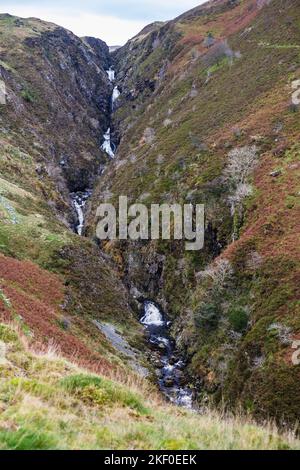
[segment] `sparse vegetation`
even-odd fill
[[[34,92],[26,88],[27,89],[22,90],[21,93],[22,98],[29,103],[34,103],[36,100],[36,96]]]

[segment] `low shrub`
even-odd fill
[[[125,388],[119,386],[108,380],[98,377],[90,375],[78,374],[80,375],[73,375],[61,380],[60,385],[65,388],[69,392],[74,394],[85,402],[87,401],[94,404],[103,405],[110,405],[116,402],[122,403],[125,406],[133,409],[142,414],[147,414],[148,410],[136,396]]]
[[[229,321],[231,325],[236,332],[243,332],[247,329],[248,323],[248,316],[244,308],[240,307],[233,307],[229,312]]]

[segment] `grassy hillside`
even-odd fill
[[[188,449],[300,449],[300,444],[290,436],[280,436],[274,427],[260,428],[253,424],[237,419],[222,417],[209,412],[202,416],[194,413],[166,406],[143,384],[136,382],[123,383],[90,373],[59,357],[52,349],[45,354],[37,354],[29,350],[23,337],[10,327],[0,324],[0,368],[1,372],[0,387],[0,449],[32,450],[59,449],[159,449],[167,450]]]
[[[120,359],[105,337],[92,322],[96,320],[100,322],[108,322],[119,328],[128,330],[127,338],[136,345],[142,342],[142,332],[129,304],[129,297],[116,271],[110,262],[103,257],[94,243],[86,239],[81,239],[73,233],[66,223],[59,220],[56,209],[47,202],[49,197],[52,201],[59,194],[54,180],[48,176],[41,180],[35,170],[36,162],[33,155],[24,152],[21,148],[2,141],[0,152],[0,165],[1,169],[0,184],[0,315],[8,320],[16,320],[35,342],[46,344],[54,340],[58,343],[68,358],[80,353],[80,361],[87,361],[91,368],[101,369],[101,363],[106,367],[126,367],[127,362],[126,358]],[[2,302],[1,294],[11,299],[8,305]],[[51,194],[48,189],[47,184],[53,189]]]

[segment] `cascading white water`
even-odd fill
[[[145,315],[142,317],[141,322],[144,325],[151,326],[163,326],[165,323],[163,319],[162,315],[159,309],[151,302],[145,302]]]
[[[116,101],[117,101],[120,96],[121,93],[120,92],[117,86],[115,86],[113,90],[112,99],[112,109],[114,109],[114,105]]]
[[[101,147],[102,150],[107,153],[108,156],[112,159],[115,157],[115,153],[112,147],[111,138],[111,130],[109,127],[106,132],[103,136],[104,141]],[[114,105],[116,101],[117,101],[120,95],[120,92],[117,86],[115,86],[112,93],[111,102],[112,112],[114,109]],[[113,82],[115,79],[115,72],[110,66],[110,69],[106,71],[108,75],[110,81]]]
[[[76,211],[78,219],[78,223],[76,227],[76,231],[78,235],[82,236],[84,225],[84,208],[92,192],[91,190],[87,190],[85,191],[71,194],[71,199],[72,197],[74,207]]]
[[[84,225],[84,220],[83,207],[84,206],[80,205],[75,199],[74,204],[78,217],[78,221],[79,223],[76,228],[78,235],[82,236],[82,233]]]
[[[176,353],[173,342],[169,336],[168,332],[168,328],[170,324],[164,317],[159,308],[153,302],[147,301],[144,304],[144,314],[140,321],[145,327],[149,335],[149,342],[155,350],[159,351],[159,357],[160,367],[157,372],[158,376],[158,383],[161,390],[170,401],[185,408],[193,409],[193,393],[191,389],[186,386],[182,385],[182,379],[184,375],[185,364],[183,360],[176,358]]]
[[[115,154],[112,149],[111,144],[111,131],[109,127],[106,133],[103,135],[104,141],[101,147],[102,150],[107,153],[108,156],[113,159],[115,156]]]
[[[115,80],[115,71],[110,67],[106,72],[108,75],[109,80],[112,82]]]
[[[149,342],[153,348],[159,351],[159,361],[158,382],[160,389],[170,401],[185,408],[193,409],[193,393],[187,386],[183,386],[182,377],[184,374],[185,363],[177,357],[173,342],[169,335],[168,330],[170,323],[164,316],[158,306],[154,302],[146,301],[144,304],[144,314],[140,321],[149,333]],[[84,226],[84,208],[87,201],[91,194],[91,190],[72,194],[73,203],[78,217],[78,224],[75,229],[79,235],[82,235]],[[112,148],[111,137],[111,129],[109,127],[103,136],[104,140],[101,149],[108,154],[109,158],[115,158],[115,153]],[[114,104],[121,94],[116,85],[113,90],[111,101],[112,101],[112,112],[114,108]],[[107,72],[110,82],[115,81],[115,72],[110,68]]]
[[[74,208],[77,214],[78,221],[78,225],[76,227],[76,232],[81,236],[83,232],[85,218],[84,215],[84,208],[88,199],[92,193],[89,189],[85,191],[71,194],[72,199]],[[103,136],[104,141],[101,147],[102,150],[107,153],[110,158],[114,158],[115,154],[112,148],[111,137],[111,130],[109,127],[106,132]],[[115,101],[120,97],[120,93],[116,85],[113,90],[111,101],[112,101],[112,108]],[[110,67],[106,72],[110,81],[113,82],[115,81],[115,71]]]

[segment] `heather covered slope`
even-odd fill
[[[200,253],[186,253],[181,243],[110,244],[105,248],[118,259],[127,283],[141,293],[157,299],[174,319],[173,332],[179,346],[188,357],[191,380],[199,392],[199,401],[224,402],[234,407],[239,404],[259,418],[271,416],[284,425],[294,424],[299,418],[299,367],[297,359],[297,346],[300,332],[299,313],[299,107],[291,100],[296,96],[300,75],[300,10],[298,1],[219,0],[210,2],[164,25],[155,25],[140,34],[113,54],[122,93],[114,118],[115,134],[119,136],[120,142],[116,161],[107,169],[94,194],[94,210],[100,199],[117,203],[120,194],[128,195],[131,200],[145,203],[182,202],[204,203],[206,207],[206,248]],[[90,216],[90,234],[94,231],[93,209]]]

